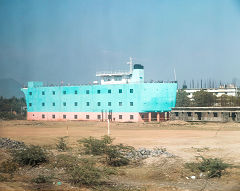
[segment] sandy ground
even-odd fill
[[[115,138],[115,143],[122,143],[133,146],[136,148],[143,147],[149,148],[160,147],[164,147],[170,152],[178,156],[187,161],[192,160],[198,155],[203,153],[207,156],[212,157],[220,157],[227,161],[238,165],[240,161],[240,123],[189,123],[178,121],[174,122],[150,123],[110,123],[110,129],[111,136]],[[69,139],[72,146],[77,145],[77,140],[83,137],[93,136],[96,137],[100,137],[107,134],[107,122],[87,122],[83,121],[77,122],[52,122],[30,121],[0,121],[0,137],[7,137],[23,141],[30,144],[51,145],[55,144],[58,137],[69,136]]]
[[[190,180],[185,177],[192,174],[184,170],[182,164],[186,162],[194,161],[197,156],[201,155],[205,157],[216,157],[221,158],[226,162],[240,167],[240,123],[189,123],[181,121],[170,121],[158,123],[110,123],[110,130],[111,136],[115,138],[115,143],[121,143],[133,146],[137,148],[143,147],[148,148],[161,147],[178,157],[170,158],[161,157],[157,158],[149,158],[144,161],[143,165],[137,166],[130,166],[123,168],[125,174],[110,178],[115,182],[124,185],[139,186],[143,186],[149,191],[155,191],[159,190],[170,191],[176,190],[181,191],[209,190],[210,191],[240,191],[240,175],[239,168],[229,169],[228,173],[223,177],[219,179],[217,178],[209,180],[202,179]],[[68,146],[77,148],[78,144],[77,140],[88,136],[100,137],[107,134],[107,122],[88,122],[84,121],[74,122],[72,121],[60,122],[26,121],[0,121],[0,137],[6,137],[17,140],[23,141],[28,144],[47,146],[53,150],[56,148],[56,144],[59,137],[68,136]],[[16,176],[14,180],[0,183],[0,190],[33,190],[32,184],[17,180],[22,177]],[[62,190],[68,190],[72,185],[64,184],[67,187],[61,187]],[[60,188],[54,187],[55,191]],[[35,167],[33,170],[38,171]],[[5,153],[1,153],[3,157]],[[82,191],[82,188],[77,189]]]

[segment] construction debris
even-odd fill
[[[167,157],[174,157],[175,155],[168,152],[167,152],[165,148],[160,148],[148,149],[144,148],[140,148],[136,150],[131,151],[125,156],[130,159],[136,159],[134,160],[145,159],[151,157],[157,157],[165,155]]]
[[[17,140],[12,140],[8,138],[0,138],[0,148],[14,149],[18,149],[25,148],[25,146],[24,142],[16,141]]]

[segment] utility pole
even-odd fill
[[[107,128],[108,132],[108,136],[110,136],[110,119],[106,120],[108,121],[108,130]]]

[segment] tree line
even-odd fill
[[[15,119],[25,119],[26,117],[26,105],[25,98],[18,98],[14,97],[10,98],[5,98],[1,96],[0,99],[0,119],[8,119],[6,120]]]
[[[193,96],[191,100],[188,96],[188,93],[184,90],[178,90],[176,100],[176,107],[214,107],[212,106],[221,107],[235,107],[240,106],[240,96],[233,96],[223,95],[219,97],[218,97],[212,93],[202,90],[198,91],[193,93]]]

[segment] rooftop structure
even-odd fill
[[[107,84],[118,84],[137,83],[143,83],[144,81],[144,68],[142,65],[138,64],[133,64],[133,61],[131,57],[130,56],[130,61],[126,63],[129,64],[129,71],[111,71],[97,72],[95,76],[100,77],[100,82],[102,85]]]
[[[198,91],[202,90],[212,93],[218,97],[221,97],[222,95],[233,96],[238,96],[239,92],[239,88],[235,87],[237,86],[231,85],[223,85],[225,86],[221,86],[218,88],[205,88],[199,89],[201,88],[197,89],[184,89],[188,94],[188,96],[191,100],[193,97],[193,93],[197,92]]]

